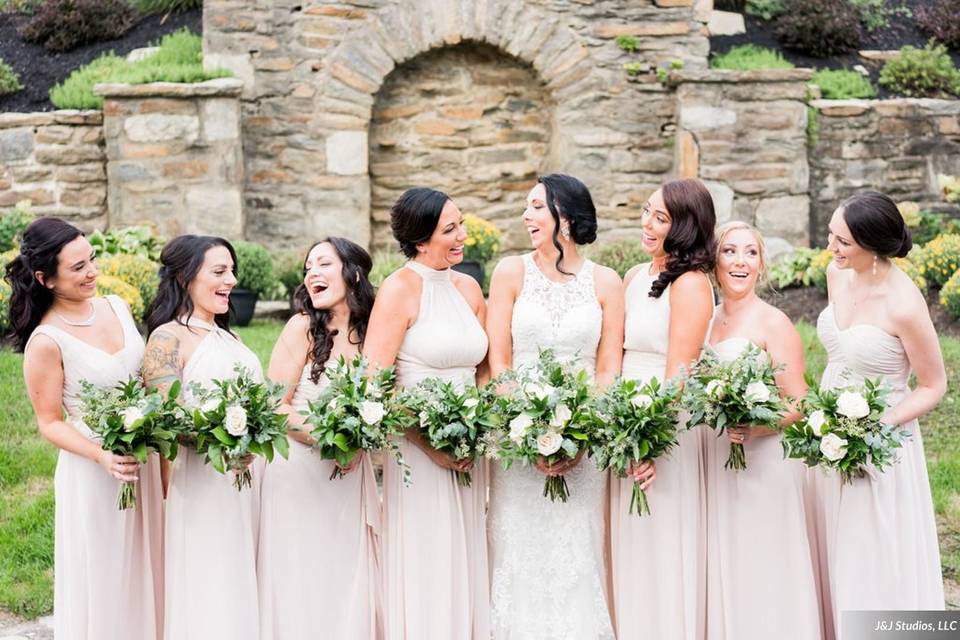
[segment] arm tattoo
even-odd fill
[[[180,378],[180,359],[179,354],[180,342],[178,337],[171,332],[160,330],[151,335],[147,343],[143,363],[143,370],[144,382],[151,387],[172,382]]]

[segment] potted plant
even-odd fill
[[[453,266],[454,270],[470,275],[483,287],[484,283],[484,265],[495,257],[499,252],[500,231],[494,224],[473,214],[464,214],[464,225],[468,236],[465,242],[464,253],[464,259],[460,264]]]
[[[231,308],[231,323],[240,326],[246,326],[252,320],[256,303],[260,295],[266,292],[274,283],[272,259],[266,248],[259,244],[243,241],[237,241],[233,243],[237,258],[237,283],[230,296]]]

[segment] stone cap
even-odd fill
[[[184,83],[162,82],[138,84],[115,83],[99,84],[94,85],[94,93],[103,97],[112,98],[170,97],[177,98],[210,97],[223,97],[240,96],[244,86],[242,81],[236,78],[219,78],[197,83]]]
[[[824,115],[831,116],[844,117],[861,115],[869,111],[876,109],[880,111],[894,113],[907,109],[917,109],[933,115],[960,115],[960,99],[906,98],[893,98],[889,99],[858,99],[836,100],[819,99],[810,101],[810,105]]]
[[[102,112],[98,110],[56,110],[58,111],[25,113],[14,112],[0,113],[0,129],[31,126],[40,126],[60,124],[79,125],[102,125]]]
[[[772,83],[809,81],[813,75],[813,69],[798,68],[796,69],[770,69],[743,71],[733,70],[705,69],[691,69],[671,70],[668,75],[669,84],[694,83],[747,83],[751,82],[760,83]]]

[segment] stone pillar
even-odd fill
[[[103,126],[106,143],[110,226],[154,223],[161,236],[172,237],[185,233],[211,234],[234,239],[244,238],[243,183],[243,163],[239,98],[243,85],[239,79],[223,78],[194,84],[160,83],[138,85],[99,84],[94,91],[104,97]]]

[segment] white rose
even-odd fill
[[[429,417],[428,413],[422,410],[419,414],[419,421],[421,428],[425,429],[428,425]]]
[[[510,439],[516,443],[520,443],[523,439],[528,429],[533,423],[532,417],[525,413],[521,413],[510,421],[510,431],[509,435]]]
[[[244,436],[247,432],[247,415],[245,411],[241,406],[235,405],[231,405],[226,409],[225,416],[225,427],[228,433],[236,437]]]
[[[552,385],[543,385],[535,383],[530,383],[524,387],[524,391],[529,395],[542,400],[550,397],[556,390]]]
[[[865,398],[860,394],[856,392],[846,391],[839,396],[837,403],[837,408],[838,412],[847,417],[854,418],[863,418],[870,414],[869,406]]]
[[[545,457],[551,455],[559,450],[563,442],[563,438],[559,433],[551,431],[547,431],[537,438],[537,444],[538,452]]]
[[[470,397],[472,398],[467,398],[464,402],[464,407],[467,409],[473,409],[478,406],[479,400],[476,398]]]
[[[382,403],[374,401],[365,401],[361,403],[359,413],[363,421],[372,426],[380,422],[383,418],[385,414],[385,410]]]
[[[847,440],[840,437],[833,433],[829,433],[822,438],[820,445],[820,450],[827,459],[834,462],[843,458],[846,453],[847,445]]]
[[[128,432],[132,431],[136,422],[144,417],[142,411],[137,407],[128,407],[122,411],[124,430]]]
[[[770,398],[770,389],[761,381],[755,381],[748,384],[745,390],[745,397],[748,401],[756,403],[767,402]]]
[[[720,379],[714,379],[709,382],[706,387],[706,393],[711,396],[718,399],[723,397],[724,394],[723,383]]]
[[[201,404],[200,408],[201,412],[205,413],[209,413],[214,411],[218,409],[220,405],[220,400],[215,398],[210,398]]]
[[[555,407],[553,416],[549,424],[554,427],[560,427],[567,423],[572,418],[572,412],[566,404],[562,403]]]
[[[826,416],[823,410],[816,410],[807,417],[807,422],[816,436],[823,436],[823,427],[826,423]]]
[[[643,394],[638,394],[631,399],[631,403],[634,407],[642,409],[646,408],[652,405],[653,399],[649,395]]]

